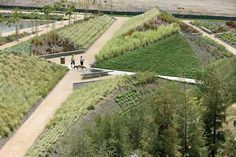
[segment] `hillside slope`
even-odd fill
[[[39,58],[31,56],[15,55],[2,55],[1,53],[0,58],[0,106],[0,140],[8,135],[17,128],[20,122],[24,116],[30,109],[33,106],[42,98],[46,96],[48,93],[64,75],[66,73],[67,69]]]

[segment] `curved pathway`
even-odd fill
[[[216,38],[214,34],[212,34],[212,35],[205,32],[196,26],[195,26],[189,23],[192,21],[188,20],[182,20],[184,23],[191,27],[192,27],[201,33],[202,33],[202,35],[207,37],[215,41],[219,44],[223,45],[226,49],[235,55],[236,55],[236,49],[228,44],[217,38]]]
[[[74,70],[70,70],[53,90],[41,103],[35,111],[25,122],[17,131],[13,137],[6,143],[0,151],[0,157],[23,157],[27,151],[41,133],[44,129],[47,124],[53,116],[55,112],[64,102],[67,98],[73,91],[73,83],[81,81],[80,73]],[[88,65],[92,64],[95,60],[95,54],[99,52],[99,51],[118,29],[123,25],[127,18],[122,17],[117,19],[103,35],[92,45],[84,55],[86,59],[86,64]]]

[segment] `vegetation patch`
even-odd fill
[[[157,74],[171,76],[186,76],[192,78],[196,77],[196,73],[200,67],[198,62],[192,50],[184,39],[181,35],[174,35],[158,42],[152,44],[146,47],[144,47],[114,58],[112,58],[106,61],[100,62],[94,66],[100,68],[104,68],[108,69],[121,70],[133,72],[138,72],[147,70],[156,72]]]
[[[230,52],[223,46],[219,44],[213,40],[207,37],[203,37],[201,34],[187,33],[183,33],[183,35],[186,39],[193,50],[193,51],[197,57],[201,64],[201,65],[206,66],[211,62],[221,59],[225,58],[229,58],[233,56],[234,55]]]
[[[0,131],[0,139],[6,137],[13,131],[17,128],[20,122],[23,117],[29,110],[33,106],[42,98],[46,96],[48,93],[64,75],[66,73],[67,69],[63,67],[56,65],[35,57],[26,56],[22,55],[4,55],[0,54],[0,69],[1,73],[0,78]]]
[[[217,37],[218,37],[224,41],[225,41],[230,44],[234,46],[236,49],[236,29],[235,31],[229,32],[225,32],[217,35]]]
[[[51,121],[48,125],[45,130],[30,149],[27,154],[26,157],[31,157],[48,156],[46,155],[52,153],[52,149],[54,145],[73,125],[83,114],[87,112],[87,109],[93,104],[95,108],[95,105],[99,103],[102,99],[116,88],[122,83],[122,79],[121,78],[117,78],[110,80],[100,81],[96,83],[89,84],[89,85],[77,90],[73,93],[56,113]]]
[[[94,18],[89,18],[91,19],[81,22],[79,22],[75,24],[68,27],[66,27],[55,32],[60,36],[68,39],[78,47],[83,48],[88,48],[104,31],[108,29],[111,24],[115,21],[115,18],[107,15],[101,15],[103,16],[98,16]]]
[[[5,37],[1,37],[0,35],[0,46],[1,46],[7,43],[19,40],[19,39],[27,36],[31,34],[29,33],[24,33],[26,32],[22,33],[18,35],[14,34],[15,35],[10,35]]]
[[[116,20],[112,17],[107,15],[102,15],[104,16],[99,16],[80,22],[70,25],[41,36],[33,38],[32,40],[24,42],[3,50],[3,52],[12,53],[17,53],[41,55],[46,54],[58,53],[66,51],[76,50],[84,48],[88,48],[98,37],[102,35],[103,32],[109,28],[109,26]]]
[[[171,15],[166,15],[165,13],[161,13],[158,9],[154,9],[142,15],[137,16],[130,19],[128,21],[118,32],[102,49],[96,57],[96,61],[99,62],[115,57],[125,54],[125,53],[148,45],[171,35],[178,32],[179,28],[179,26],[177,23],[173,23]],[[145,17],[147,17],[146,20],[145,19],[144,21]],[[164,14],[165,16],[162,15]]]
[[[191,23],[199,27],[203,26],[204,27],[211,31],[213,33],[218,33],[232,30],[236,29],[236,23],[234,21],[230,21],[216,20],[195,20],[192,22]]]
[[[75,45],[71,42],[70,41],[70,40],[66,38],[62,38],[58,35],[52,32],[48,34],[48,35],[40,37],[33,38],[31,41],[31,53],[35,55],[42,55],[58,53],[63,52],[72,51],[77,49]]]

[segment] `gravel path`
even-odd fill
[[[73,91],[73,83],[81,81],[81,77],[79,71],[75,70],[70,70],[53,90],[41,103],[35,111],[16,132],[14,136],[4,145],[0,151],[0,157],[23,157],[26,152],[34,142],[44,129],[47,124],[53,116],[55,112],[63,103],[67,98]],[[94,56],[112,36],[124,23],[128,18],[118,18],[111,26],[88,50],[84,55],[86,59],[86,64],[89,65],[94,62],[95,59]]]

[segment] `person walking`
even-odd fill
[[[82,55],[80,58],[80,65],[83,66],[84,64],[84,60]]]
[[[75,64],[75,60],[74,55],[72,55],[71,60],[71,68],[74,68]]]

